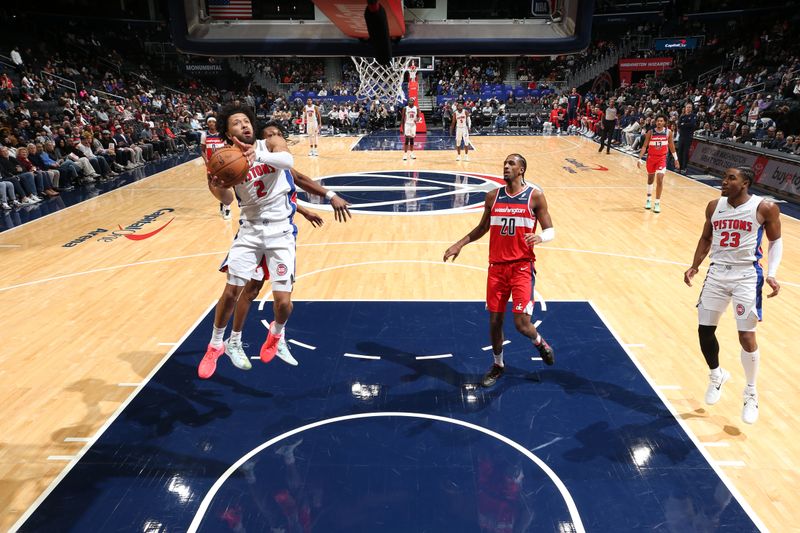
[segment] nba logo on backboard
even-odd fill
[[[276,271],[277,275],[282,276],[284,276],[288,271],[287,267],[284,263],[279,263],[277,266]]]
[[[736,312],[737,316],[743,316],[745,312],[745,309],[743,305],[741,304],[737,304],[736,307]]]

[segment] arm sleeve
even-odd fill
[[[775,277],[782,258],[782,239],[780,238],[770,242],[768,253],[768,270],[767,277]]]
[[[289,152],[271,152],[266,148],[266,144],[262,141],[258,141],[255,148],[256,156],[256,160],[262,163],[267,164],[276,168],[285,169],[291,169],[294,163],[293,155]]]

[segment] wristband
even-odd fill
[[[333,197],[337,195],[336,192],[330,190],[325,193],[325,197],[327,200],[331,200]]]
[[[676,152],[672,152],[673,159],[677,161],[678,160],[678,156]]]
[[[782,239],[780,238],[770,242],[767,259],[768,261],[768,271],[767,276],[773,278],[775,277],[782,258]]]
[[[548,242],[553,240],[555,235],[555,231],[553,227],[542,230],[540,237],[542,241],[542,243]]]

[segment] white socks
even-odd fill
[[[537,337],[534,339],[532,339],[532,341],[535,346],[539,346],[541,344],[542,340],[542,339],[541,335],[537,333]]]
[[[755,390],[756,381],[760,356],[759,350],[757,349],[753,352],[748,352],[742,349],[740,357],[745,374],[748,388]]]
[[[495,364],[501,367],[505,366],[504,365],[503,358],[503,351],[501,351],[500,354],[493,354]]]
[[[232,331],[229,341],[235,343],[241,343],[241,339],[242,333],[241,331]]]
[[[648,184],[647,187],[647,196],[651,196],[653,191],[654,185],[652,184]]]
[[[285,323],[278,323],[277,321],[273,321],[270,327],[270,332],[274,335],[282,335],[283,331],[284,331]]]
[[[213,332],[210,344],[215,347],[220,347],[223,343],[223,339],[225,331],[225,327],[221,328],[214,327],[213,328]]]

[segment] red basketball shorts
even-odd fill
[[[535,277],[534,262],[529,260],[515,262],[490,264],[488,271],[486,305],[489,312],[505,312],[507,303],[510,296],[513,303],[512,312],[532,315],[533,310]]]

